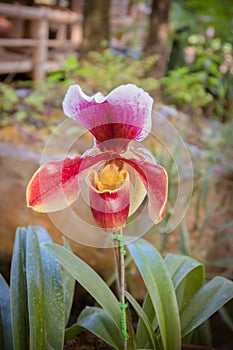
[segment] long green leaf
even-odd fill
[[[204,265],[190,257],[186,256],[179,255],[173,254],[168,254],[165,259],[166,265],[171,275],[174,287],[176,291],[177,301],[180,309],[189,299],[193,297],[196,292],[203,286],[205,274],[204,273]]]
[[[197,292],[194,296],[184,307],[181,311],[181,318],[182,336],[184,336],[199,326],[219,309],[228,301],[233,298],[233,282],[225,278],[221,277],[216,277],[209,282]]]
[[[65,325],[65,321],[64,294],[62,276],[60,266],[56,259],[49,254],[45,249],[41,248],[40,250],[41,258],[42,271],[43,283],[43,296],[45,309],[44,312],[44,319],[46,339],[46,343],[48,348],[57,349],[55,350],[63,349],[64,339]],[[47,231],[40,227],[36,226],[32,227],[32,229],[36,234],[38,238],[38,243],[51,242],[52,241]]]
[[[42,264],[41,260],[40,249],[38,239],[36,234],[32,227],[27,230],[26,255],[26,273],[27,279],[28,301],[29,318],[30,330],[30,350],[46,349],[45,321],[45,311],[44,290],[42,268]]]
[[[27,230],[26,264],[26,270],[28,293],[28,303],[30,327],[30,349],[42,349],[40,348],[62,350],[64,341],[65,318],[64,307],[64,296],[62,278],[59,263],[45,250],[40,248],[40,243],[52,241],[46,230],[38,226],[29,226]]]
[[[90,331],[109,344],[116,349],[123,349],[123,344],[122,337],[121,333],[118,328],[113,321],[108,315],[102,308],[94,307],[86,307],[81,313],[77,320],[77,324],[82,327]]]
[[[138,268],[145,283],[156,313],[161,334],[163,346],[165,350],[179,350],[181,345],[181,333],[178,306],[176,300],[175,290],[173,286],[171,277],[163,259],[155,248],[149,243],[144,240],[140,239],[128,245],[128,248]]]
[[[12,259],[11,270],[11,277],[10,286],[12,314],[12,325],[14,344],[14,348],[18,350],[22,350],[29,349],[29,320],[28,311],[27,292],[26,269],[26,240],[27,232],[25,228],[18,228],[16,232],[13,255]]]
[[[72,305],[73,301],[75,284],[75,280],[69,272],[61,265],[62,281],[63,281],[64,295],[65,301],[64,299],[65,305],[65,325],[67,325],[69,318]],[[65,248],[71,251],[71,248],[68,242],[64,237],[63,239]]]
[[[177,288],[177,287],[188,274],[195,269],[200,267],[201,269],[201,274],[200,278],[203,283],[204,279],[204,265],[201,263],[188,256],[172,254],[168,254],[165,259],[165,262],[168,269],[172,278],[173,283],[175,288]]]
[[[3,327],[3,323],[1,313],[0,311],[0,349],[4,349],[3,350],[5,349],[4,340]]]
[[[3,346],[2,350],[13,350],[13,343],[12,330],[11,317],[10,296],[10,289],[8,285],[0,273],[0,323],[0,327],[2,327],[1,334],[3,338],[2,340]]]
[[[97,273],[84,262],[82,260],[66,249],[59,245],[50,243],[42,245],[47,249],[49,253],[53,255],[66,270],[88,291],[99,304],[103,308],[119,329],[121,329],[121,323],[119,305],[117,300],[115,296],[105,282],[101,279]]]
[[[29,225],[28,229],[20,228],[17,230],[11,271],[11,289],[12,311],[14,342],[15,348],[22,350],[29,349],[49,348],[58,350],[63,348],[65,323],[63,282],[62,281],[60,267],[57,261],[49,254],[45,250],[40,248],[39,244],[42,242],[52,242],[48,232],[39,226],[30,227]]]
[[[147,347],[147,348],[152,349],[157,349],[157,346],[155,345],[156,341],[154,331],[148,318],[146,314],[139,304],[138,303],[130,293],[126,292],[125,295],[128,300],[133,307],[143,325],[143,329],[145,336],[143,339],[139,337],[137,337],[137,346],[140,348],[146,348],[148,343],[149,347]]]
[[[177,299],[178,304],[180,309],[184,305],[186,301],[192,297],[201,287],[204,281],[204,266],[199,262],[187,256],[178,255],[174,254],[168,254],[164,260],[171,276],[174,287],[176,291]],[[142,308],[146,314],[154,331],[158,325],[152,302],[148,293],[144,300]],[[137,337],[145,343],[146,337],[143,326],[140,319],[139,320],[137,330]]]
[[[147,293],[144,300],[142,307],[143,312],[145,313],[154,332],[157,327],[158,327],[158,323],[155,312],[149,293]],[[144,329],[144,325],[141,319],[139,318],[136,335],[137,339],[140,339],[140,343],[142,344],[146,344],[148,342],[147,335]]]

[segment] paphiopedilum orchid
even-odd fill
[[[72,158],[68,157],[60,161],[48,161],[39,168],[33,176],[27,187],[27,202],[28,206],[39,212],[52,212],[61,210],[72,204],[78,197],[82,180],[88,186],[89,196],[89,203],[93,217],[98,225],[108,231],[115,231],[124,226],[129,216],[136,211],[147,193],[149,201],[148,206],[149,214],[154,223],[158,223],[163,218],[166,209],[168,181],[167,174],[164,168],[156,163],[153,157],[148,151],[130,146],[131,141],[143,141],[149,133],[151,128],[151,117],[153,100],[148,93],[132,84],[118,86],[105,97],[101,92],[89,97],[82,91],[79,85],[70,85],[63,102],[63,108],[66,115],[86,127],[94,137],[94,147],[82,155]]]

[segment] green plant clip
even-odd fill
[[[121,320],[122,330],[122,334],[127,340],[129,339],[129,335],[127,331],[127,325],[126,314],[126,310],[128,306],[128,303],[124,303],[124,304],[120,302],[119,301],[120,308]]]
[[[112,240],[117,240],[119,243],[119,252],[124,255],[126,255],[126,251],[124,247],[124,236],[123,236],[119,234],[112,234],[111,237]]]

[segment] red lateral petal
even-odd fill
[[[73,203],[77,197],[79,188],[77,178],[81,161],[81,157],[77,157],[73,159],[67,158],[61,161],[49,161],[42,165],[33,176],[27,188],[27,205],[35,210],[39,212],[50,212],[63,209]]]
[[[105,191],[101,192],[96,189],[95,179],[94,172],[89,173],[89,183],[90,205],[92,214],[97,224],[104,229],[108,231],[115,231],[125,225],[127,220],[129,211],[130,201],[129,181],[125,180],[123,184],[117,189],[113,191]]]
[[[165,169],[161,166],[141,160],[130,158],[131,159],[121,158],[123,160],[128,164],[134,168],[139,174],[146,188],[148,196],[149,202],[148,208],[150,216],[154,223],[161,221],[165,214],[166,210],[168,190],[168,177]]]
[[[82,157],[78,156],[72,159],[66,158],[61,161],[51,161],[47,162],[40,167],[33,176],[28,185],[26,193],[27,205],[36,211],[41,212],[53,212],[64,209],[73,203],[76,199],[79,193],[80,173],[106,158],[109,155],[106,153],[102,153],[94,156],[86,156]]]

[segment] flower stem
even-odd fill
[[[127,331],[127,313],[128,305],[125,301],[125,291],[126,287],[125,276],[125,270],[124,259],[126,252],[124,246],[124,238],[123,234],[122,229],[120,229],[118,234],[113,234],[112,237],[116,242],[117,246],[115,250],[115,255],[117,264],[118,280],[120,299],[121,324],[122,330],[122,334],[124,338],[124,350],[127,350],[127,340],[129,339],[129,335]]]
[[[125,255],[124,244],[123,240],[122,243],[120,240],[119,244],[120,266],[120,301],[121,313],[122,327],[122,331],[124,338],[124,350],[127,349],[127,340],[129,337],[127,331],[127,325],[126,312],[127,304],[125,304],[125,283],[126,285],[125,278],[125,274],[124,257]],[[120,234],[123,238],[122,230],[121,228],[120,230]],[[123,252],[122,250],[123,247]]]

